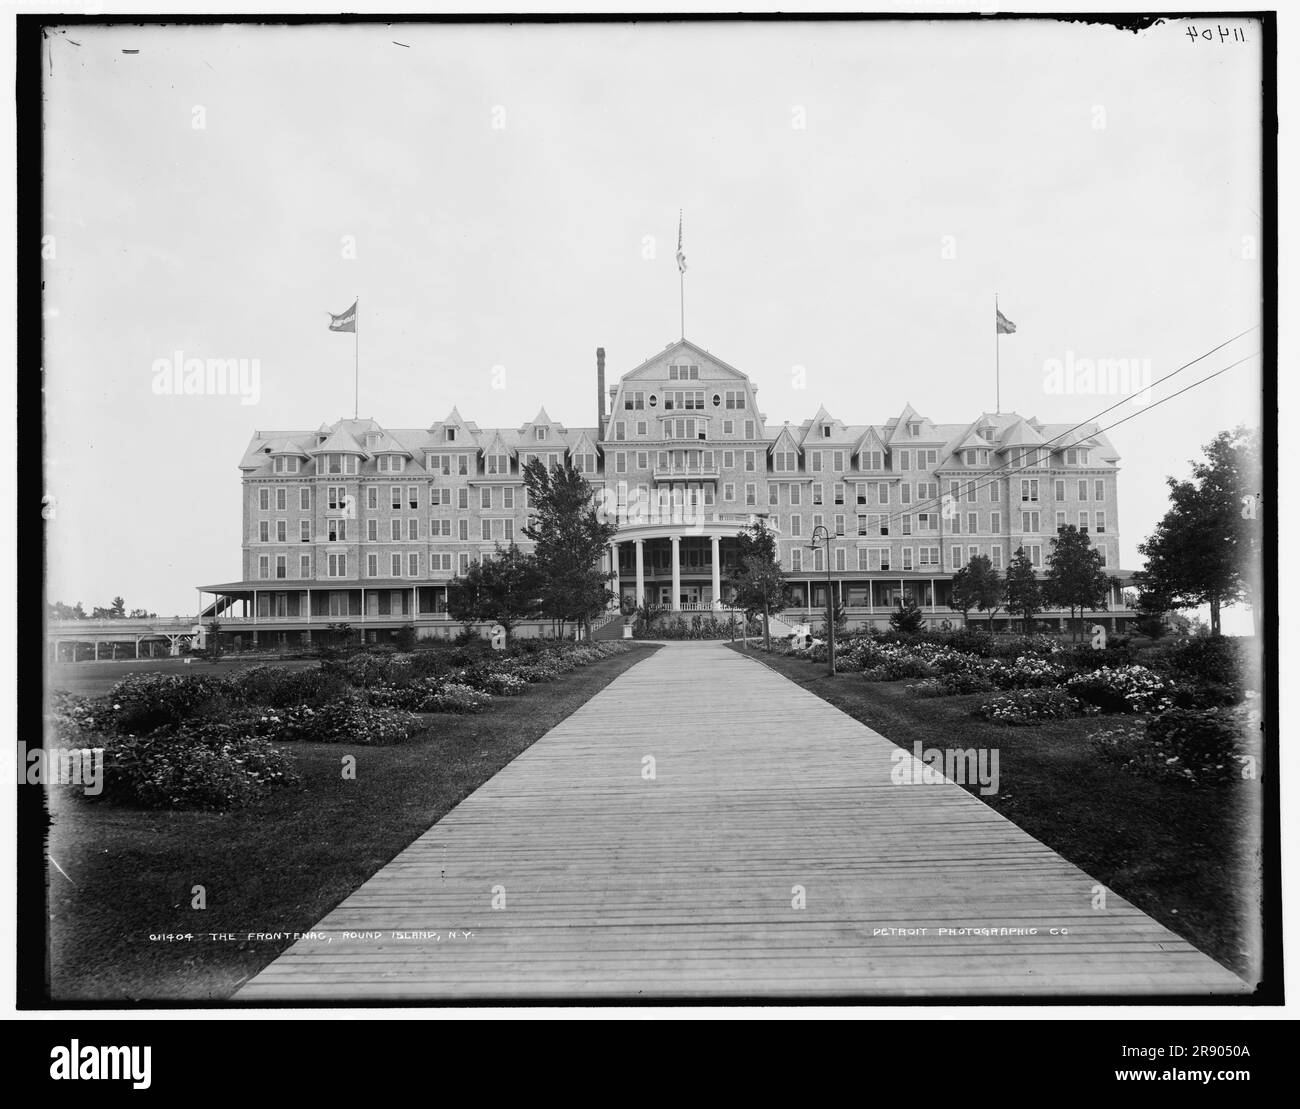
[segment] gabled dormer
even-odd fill
[[[270,472],[277,474],[298,474],[304,471],[311,456],[291,438],[281,438],[268,443],[262,452],[267,456]]]
[[[500,430],[495,430],[480,437],[482,441],[481,451],[483,459],[482,473],[489,477],[506,477],[512,474],[512,456],[515,450],[505,439]]]
[[[586,429],[581,429],[572,439],[569,445],[569,457],[575,469],[589,477],[594,477],[599,473],[601,456],[594,435]]]
[[[859,471],[869,473],[883,473],[888,465],[889,451],[885,436],[874,426],[869,426],[855,444],[854,454],[857,459]]]
[[[439,450],[444,449],[457,451],[464,450],[476,450],[478,446],[477,438],[471,425],[463,418],[454,406],[450,413],[443,420],[435,422],[428,430],[432,440],[431,447]]]
[[[816,414],[804,427],[800,445],[804,449],[814,448],[819,444],[842,446],[851,444],[856,438],[846,424],[831,415],[824,406],[820,406]]]
[[[770,470],[776,474],[795,474],[799,472],[802,452],[799,437],[787,422],[769,446],[768,451],[771,458]]]
[[[330,433],[308,452],[315,460],[317,474],[332,476],[346,476],[359,474],[360,463],[368,457],[367,453],[350,432],[345,429],[340,421]]]
[[[920,416],[909,403],[894,423],[887,440],[890,449],[915,445],[942,443],[946,436],[926,417]]]
[[[543,406],[532,421],[524,424],[519,430],[522,450],[526,447],[537,450],[554,449],[556,444],[564,445],[565,431],[564,427],[550,418]]]

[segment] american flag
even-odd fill
[[[682,235],[682,215],[679,210],[679,237],[676,258],[680,273],[686,272],[687,267],[683,248]]]

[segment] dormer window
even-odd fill
[[[908,436],[914,438],[920,436],[920,424],[917,422],[908,422]]]
[[[366,434],[365,439],[365,444],[368,449],[372,449],[378,445],[380,437],[377,433],[371,432]]]
[[[535,432],[537,441],[546,441],[548,432],[549,429],[545,427],[536,427]]]
[[[449,427],[445,429],[445,442],[455,442],[457,429],[454,427]]]
[[[490,475],[509,475],[509,456],[506,454],[493,454],[486,457],[487,473]]]
[[[830,438],[832,433],[832,428],[828,425],[822,425],[822,438]]]
[[[392,454],[381,454],[377,456],[377,469],[381,472],[404,472],[405,457],[400,455]]]

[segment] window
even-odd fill
[[[1035,569],[1041,566],[1041,545],[1037,544],[1029,544],[1024,548],[1029,556],[1031,564]]]
[[[1095,512],[1095,529],[1098,534],[1104,534],[1106,529],[1105,526],[1105,512],[1100,510]]]
[[[408,553],[408,576],[413,578],[419,576],[419,557],[417,553]]]
[[[481,539],[488,542],[491,538],[491,520],[487,519],[483,519],[480,521],[481,525]]]
[[[999,481],[995,481],[989,486],[990,490],[990,500],[994,503],[1001,503],[1000,491],[1001,487]]]
[[[648,434],[648,423],[644,420],[640,420],[636,422],[636,434],[643,437]]]
[[[918,469],[925,467],[932,468],[938,465],[938,448],[918,451]]]
[[[777,472],[793,472],[797,471],[797,456],[796,452],[784,451],[786,452],[776,452],[773,456],[773,469]]]
[[[835,549],[835,569],[842,572],[846,570],[846,551],[842,548]]]
[[[457,429],[454,427],[447,427],[445,430],[445,442],[456,442]]]
[[[789,492],[789,501],[792,506],[797,506],[801,504],[801,495],[802,487],[798,484],[793,483],[788,486]]]
[[[270,492],[268,488],[263,487],[258,490],[259,496],[259,509],[262,511],[268,511],[270,507]]]
[[[1097,547],[1100,557],[1100,565],[1105,568],[1108,564],[1107,550],[1104,544]]]
[[[503,509],[513,510],[515,506],[514,501],[514,495],[515,491],[513,487],[507,486],[502,488]]]
[[[1089,513],[1085,511],[1079,513],[1079,517],[1078,530],[1083,533],[1087,533],[1089,530]]]
[[[1094,481],[1094,499],[1098,501],[1105,501],[1105,484],[1103,479],[1098,479]]]
[[[302,579],[309,579],[311,576],[311,555],[300,555],[300,570],[299,577]]]
[[[378,554],[371,553],[367,555],[366,567],[367,565],[366,573],[368,577],[376,577],[379,575],[378,566]]]
[[[343,518],[332,518],[327,521],[327,540],[333,542],[341,542],[346,540],[346,520]]]
[[[796,546],[791,549],[791,571],[798,572],[802,570],[802,549]]]
[[[270,542],[270,534],[269,530],[270,526],[269,521],[264,520],[259,522],[259,542]]]
[[[461,552],[458,556],[458,573],[462,575],[468,572],[470,560],[469,554],[465,552]]]
[[[380,454],[377,460],[377,469],[381,472],[403,472],[405,464],[405,457],[400,455],[392,454]]]
[[[841,474],[844,470],[844,451],[832,451],[833,471]]]
[[[832,433],[832,429],[830,425],[822,425],[821,429],[823,438],[830,438]]]
[[[1000,512],[992,512],[990,518],[990,530],[995,534],[1001,533],[1001,523]]]
[[[920,424],[916,422],[909,422],[907,428],[909,437],[918,437],[920,433]]]
[[[756,506],[757,502],[756,485],[751,483],[745,485],[745,502],[746,506]]]
[[[1078,483],[1078,499],[1082,501],[1088,499],[1088,486],[1089,484],[1087,480],[1080,480]]]
[[[855,500],[857,505],[862,506],[867,505],[867,488],[866,483],[860,482],[855,485]]]
[[[779,506],[779,487],[776,483],[769,484],[769,506]]]
[[[1065,480],[1057,479],[1054,483],[1054,497],[1057,501],[1061,501],[1065,499]]]
[[[877,483],[877,503],[881,505],[888,505],[890,502],[890,487],[888,483]]]
[[[1037,502],[1039,498],[1038,495],[1038,479],[1021,479],[1020,484],[1022,502]]]
[[[486,473],[493,476],[506,475],[510,474],[509,458],[509,454],[494,454],[486,456]]]
[[[912,467],[912,452],[909,450],[900,450],[898,455],[900,464],[901,471],[910,471]]]
[[[978,514],[974,512],[967,512],[967,530],[968,534],[976,534],[977,530]]]
[[[810,451],[810,471],[815,472],[820,472],[822,468],[822,452],[819,450]]]
[[[458,539],[461,541],[468,541],[468,526],[469,520],[462,518],[457,521],[458,525]]]
[[[790,518],[790,533],[792,537],[797,537],[801,536],[801,516],[797,514],[793,514]]]
[[[626,422],[621,420],[615,422],[615,435],[614,437],[616,441],[625,441],[626,437]]]
[[[258,559],[259,573],[259,578],[264,579],[268,579],[270,575],[270,568],[269,556],[265,555],[261,555]]]
[[[744,468],[746,472],[752,472],[756,471],[756,452],[752,451],[744,451]]]
[[[879,450],[870,450],[861,452],[860,461],[860,465],[863,470],[879,470],[883,469],[883,452]]]
[[[390,575],[393,577],[401,577],[402,561],[401,554],[393,553],[390,560]]]
[[[366,521],[367,525],[367,540],[373,542],[378,540],[378,519],[371,518]]]
[[[824,487],[821,483],[816,483],[811,486],[812,492],[812,498],[811,503],[814,505],[821,505],[823,502],[823,495]]]
[[[345,553],[332,553],[328,555],[328,571],[327,576],[332,577],[346,577],[347,573],[347,557]]]
[[[408,518],[407,525],[407,539],[413,541],[419,539],[419,522],[418,518]]]
[[[615,472],[622,474],[627,472],[627,456],[625,452],[615,452]]]
[[[311,521],[305,519],[300,521],[300,542],[310,542],[311,536]]]
[[[923,568],[932,567],[936,569],[940,567],[940,548],[936,546],[927,546],[918,548],[918,568]]]
[[[1003,564],[1003,548],[1001,544],[995,544],[991,549],[990,555],[992,565],[994,569],[1001,569]]]
[[[834,534],[837,536],[843,536],[845,533],[845,525],[846,519],[844,514],[836,514],[834,517]]]
[[[755,438],[756,430],[755,420],[745,420],[745,438],[751,440]]]
[[[1055,527],[1058,533],[1066,526],[1066,512],[1063,510],[1058,510],[1055,514]]]
[[[745,406],[745,394],[743,390],[727,390],[724,394],[724,407],[728,410],[743,410]]]
[[[1040,529],[1040,514],[1036,511],[1027,511],[1022,513],[1022,532],[1029,534],[1037,534]]]
[[[480,507],[484,509],[491,509],[492,505],[492,488],[486,486],[481,488],[480,495]]]
[[[953,570],[959,570],[963,565],[963,548],[959,545],[952,545],[950,549],[950,568]]]
[[[833,488],[834,504],[839,505],[843,505],[845,496],[845,486],[843,482],[835,482]]]
[[[287,537],[286,532],[286,521],[282,519],[276,521],[276,541],[281,543],[286,542]]]
[[[468,509],[468,488],[461,488],[457,490],[457,507],[462,510]]]
[[[724,483],[723,490],[723,500],[727,502],[734,502],[735,498],[735,483]]]

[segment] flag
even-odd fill
[[[337,332],[356,332],[357,302],[356,302],[340,316],[329,313],[331,319],[329,330]]]
[[[995,309],[996,313],[996,330],[998,334],[1014,334],[1016,331],[1016,325],[1005,317],[999,310]]]
[[[676,258],[680,273],[686,272],[687,267],[683,249],[682,232],[682,218],[680,210],[679,212],[679,237]]]

